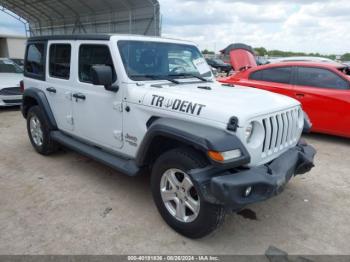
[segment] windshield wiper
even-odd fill
[[[205,78],[200,76],[199,76],[195,74],[187,73],[183,73],[179,74],[171,74],[167,76],[174,77],[189,77],[196,78],[204,82],[208,82],[210,81]]]
[[[180,82],[168,76],[164,76],[150,75],[132,75],[129,77],[135,77],[146,78],[154,80],[166,80],[173,83],[178,84],[180,84]]]

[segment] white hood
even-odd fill
[[[0,89],[4,88],[13,87],[18,87],[19,85],[21,80],[23,80],[23,74],[17,73],[0,73]]]
[[[165,84],[158,87],[154,87],[150,86],[151,91],[147,92],[143,100],[143,105],[160,108],[166,110],[173,111],[194,116],[224,123],[228,123],[229,119],[234,116],[239,118],[239,123],[244,123],[258,116],[262,116],[294,107],[301,104],[294,99],[267,91],[239,86],[223,86],[217,82],[211,83],[206,83],[201,83],[172,85],[174,84]],[[210,89],[204,89],[198,87],[210,87]]]

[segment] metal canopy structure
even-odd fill
[[[160,9],[158,0],[0,0],[0,10],[16,18],[23,23],[26,29],[27,36],[54,35],[86,33],[123,33],[147,35],[159,36],[161,34],[160,17]]]

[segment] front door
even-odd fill
[[[75,91],[73,94],[73,111],[75,131],[75,135],[94,144],[111,150],[123,147],[122,122],[122,90],[115,92],[108,91],[102,86],[97,86],[92,84],[91,67],[95,65],[104,65],[111,66],[113,70],[115,81],[117,79],[113,62],[108,43],[95,42],[77,44],[77,50],[75,59],[76,71]]]
[[[293,89],[292,80],[294,69],[293,67],[285,66],[279,66],[281,67],[276,67],[259,70],[253,72],[249,75],[249,79],[245,85],[243,78],[242,82],[245,86],[246,85],[273,92],[292,97],[294,97]]]

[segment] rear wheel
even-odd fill
[[[43,114],[39,106],[34,106],[29,109],[27,116],[27,129],[28,133],[31,143],[37,152],[43,155],[48,155],[56,151],[57,151],[58,147],[57,143],[51,139],[50,135],[50,131],[47,119]]]
[[[206,236],[216,229],[223,221],[225,213],[222,206],[210,204],[201,198],[197,189],[187,172],[192,169],[204,167],[208,164],[198,153],[190,148],[179,148],[167,152],[160,156],[153,166],[151,182],[153,197],[157,207],[162,217],[174,230],[187,237],[192,238],[198,238]]]

